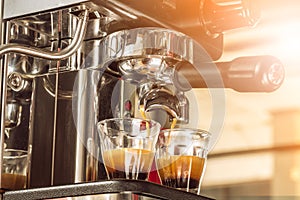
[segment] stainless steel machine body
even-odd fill
[[[3,7],[2,32],[2,44],[0,51],[2,58],[1,77],[1,142],[4,148],[17,148],[27,150],[31,156],[28,188],[32,188],[86,182],[106,179],[101,160],[96,124],[99,120],[114,117],[137,117],[141,108],[157,117],[157,112],[165,111],[167,119],[176,118],[181,124],[189,123],[189,100],[184,94],[194,88],[219,88],[228,87],[241,92],[270,92],[275,90],[281,85],[283,78],[283,69],[279,60],[270,56],[242,57],[229,62],[216,62],[221,57],[223,46],[223,31],[257,23],[258,14],[243,1],[233,1],[228,5],[221,5],[209,0],[191,0],[187,2],[176,0],[148,0],[144,1],[102,0],[83,1],[79,0],[32,0],[28,1],[14,0],[5,0],[1,3]]]

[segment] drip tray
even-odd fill
[[[3,195],[3,200],[39,200],[37,199],[57,200],[60,198],[69,197],[65,200],[83,200],[87,199],[92,200],[96,199],[99,200],[151,200],[155,199],[190,200],[210,200],[213,198],[210,198],[167,187],[153,183],[148,182],[144,181],[134,180],[115,180],[111,181],[103,181],[84,183],[70,185],[56,186],[51,187],[39,188],[5,192]]]

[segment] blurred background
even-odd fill
[[[236,57],[247,55],[272,55],[280,59],[285,67],[286,78],[280,89],[271,93],[239,93],[229,89],[225,91],[226,99],[226,112],[223,127],[216,145],[210,153],[205,176],[203,182],[202,193],[222,200],[233,199],[245,199],[245,197],[260,197],[256,199],[275,199],[279,197],[300,198],[300,65],[300,0],[252,0],[261,10],[261,21],[253,28],[244,28],[226,32],[224,37],[225,45],[224,54],[220,60],[225,61],[231,60]],[[200,106],[199,119],[200,128],[208,129],[210,122],[210,117],[213,111],[209,102],[210,94],[204,90],[198,89],[194,91],[198,97]]]

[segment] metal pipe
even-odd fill
[[[40,49],[33,47],[26,46],[17,44],[6,44],[1,46],[0,49],[0,56],[1,56],[8,53],[17,53],[39,58],[43,59],[52,60],[61,60],[66,58],[70,56],[76,52],[79,48],[81,45],[85,35],[88,22],[88,17],[89,13],[88,10],[84,10],[84,15],[80,15],[78,23],[76,33],[75,31],[74,37],[70,45],[67,47],[58,52],[54,52],[44,51]]]

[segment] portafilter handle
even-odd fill
[[[184,91],[190,90],[192,88],[230,88],[239,92],[272,92],[278,89],[282,85],[285,74],[283,65],[280,60],[272,56],[265,55],[267,56],[258,56],[240,57],[228,62],[202,63],[198,68],[186,61],[178,62],[175,66],[173,79],[173,83],[180,89]],[[211,70],[216,67],[219,70]],[[218,79],[221,81],[214,81]]]

